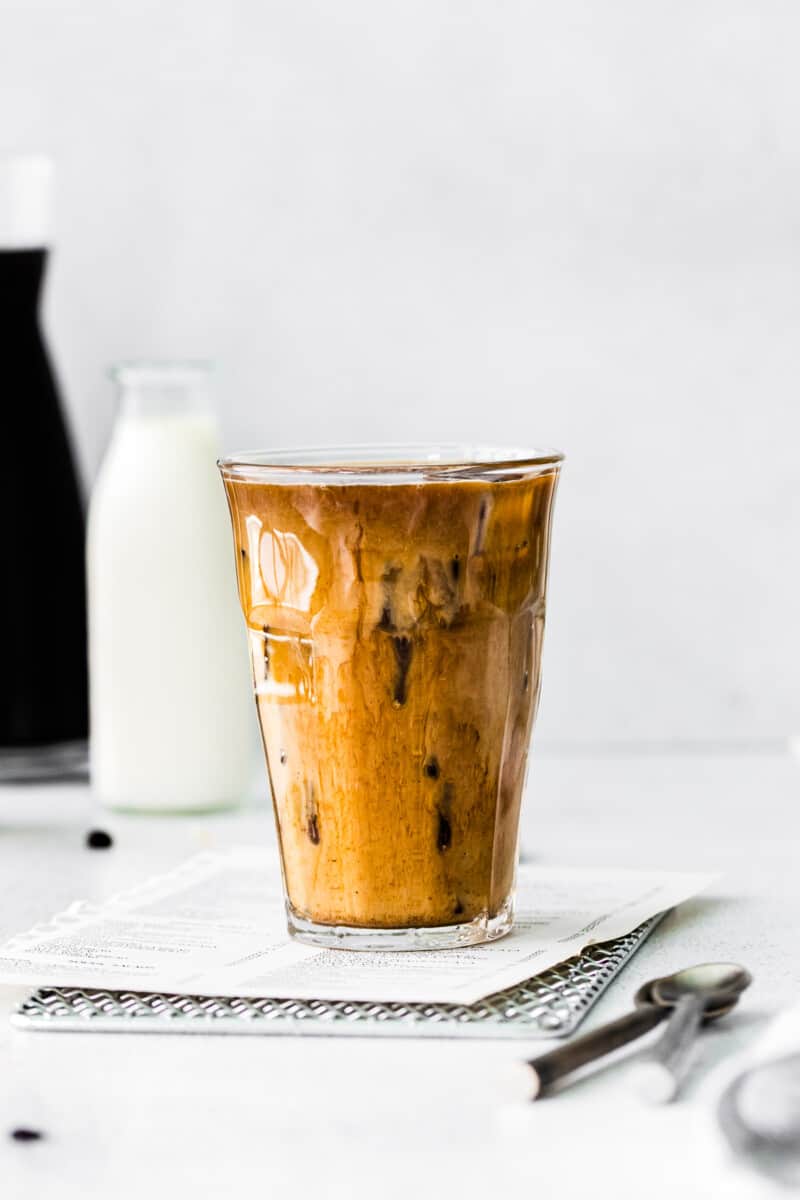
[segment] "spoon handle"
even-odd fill
[[[666,1015],[666,1010],[653,1005],[645,1005],[634,1010],[625,1016],[607,1024],[584,1036],[528,1062],[534,1077],[531,1099],[535,1100],[544,1095],[554,1083],[582,1066],[603,1056],[637,1038],[655,1027]]]
[[[647,1054],[633,1066],[632,1075],[635,1088],[643,1099],[655,1104],[668,1102],[675,1097],[686,1074],[695,1040],[702,1021],[704,1009],[704,998],[699,995],[686,995],[679,1000],[671,1012],[661,1035]]]

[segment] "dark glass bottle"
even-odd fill
[[[47,259],[46,246],[4,246],[0,227],[0,351],[3,368],[5,455],[0,477],[0,540],[3,548],[0,596],[0,763],[24,759],[35,775],[36,748],[52,751],[62,744],[86,740],[88,727],[83,505],[75,464],[51,366],[39,322],[39,305]]]

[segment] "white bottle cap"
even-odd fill
[[[48,156],[36,154],[14,154],[0,157],[0,249],[24,249],[44,247],[50,244],[52,231],[52,192],[53,162]]]

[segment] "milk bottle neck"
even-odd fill
[[[128,364],[116,367],[112,373],[120,388],[120,418],[126,422],[148,422],[160,419],[173,421],[181,418],[194,419],[203,418],[214,419],[214,409],[208,386],[208,368],[198,364]]]

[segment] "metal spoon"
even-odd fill
[[[653,981],[649,986],[649,996],[655,1004],[671,1011],[662,1035],[648,1053],[635,1064],[631,1073],[636,1089],[642,1097],[652,1103],[666,1103],[674,1098],[686,1073],[697,1033],[703,1020],[724,1015],[734,1007],[740,994],[753,982],[750,973],[736,963],[703,964],[685,969],[669,977]]]
[[[632,1012],[558,1048],[527,1062],[533,1073],[532,1101],[547,1093],[556,1082],[585,1065],[636,1039],[654,1028],[669,1015],[670,1009],[666,1000],[655,1003],[654,987],[658,984],[667,983],[678,976],[669,976],[649,981],[640,987],[634,998],[635,1008]],[[700,1015],[708,1020],[724,1015],[735,1003],[735,998],[726,995],[725,999],[716,1004]],[[690,972],[700,968],[689,968]]]

